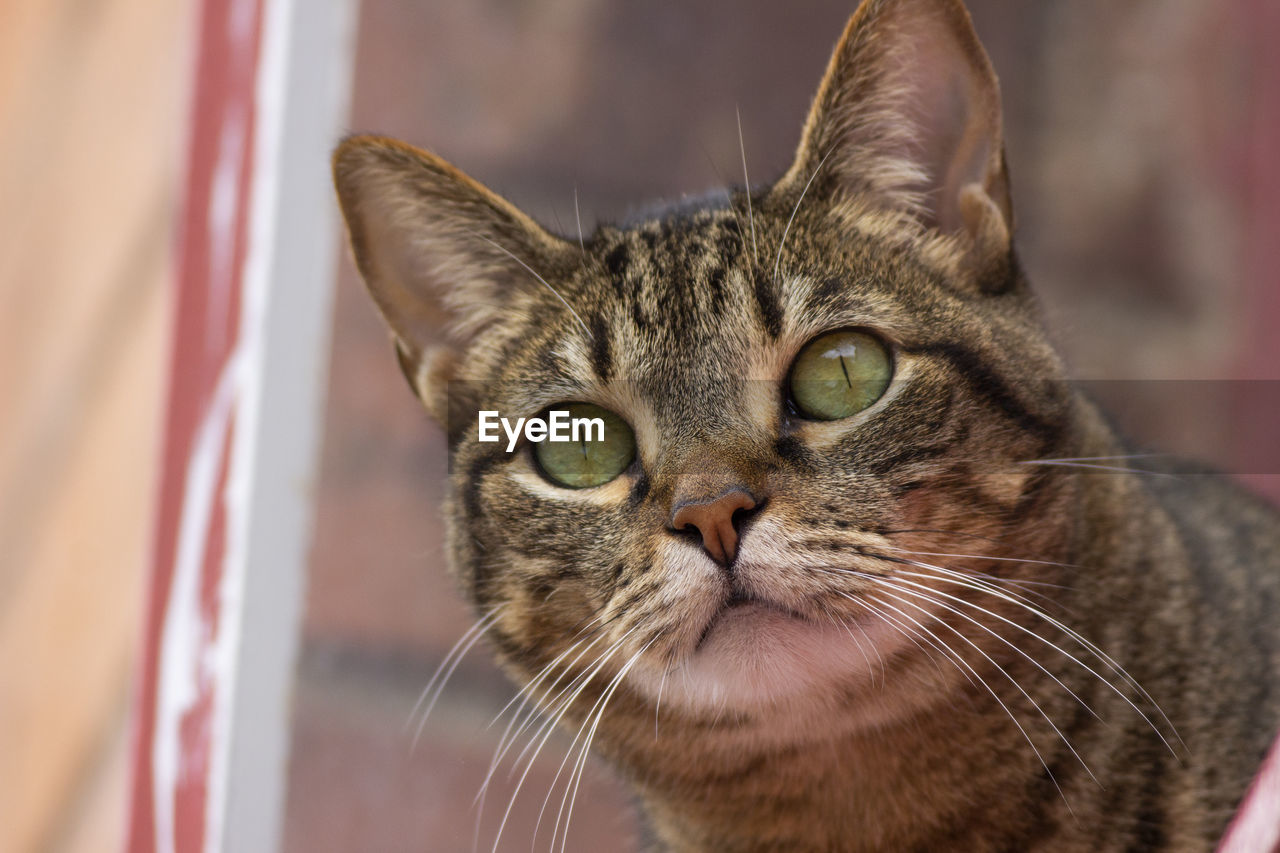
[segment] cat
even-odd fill
[[[503,666],[543,710],[619,770],[637,792],[652,849],[679,851],[1208,851],[1222,835],[1280,722],[1280,519],[1272,508],[1222,479],[1177,462],[1146,473],[1126,470],[1127,448],[1095,406],[1073,388],[1047,336],[1016,252],[998,81],[960,0],[864,0],[847,25],[817,91],[793,164],[776,182],[674,207],[576,239],[558,237],[442,159],[387,137],[352,136],[334,152],[334,179],[357,265],[390,331],[401,368],[426,409],[444,425],[451,450],[448,547],[453,571]],[[598,441],[481,440],[484,419],[554,419],[556,411],[601,421]]]

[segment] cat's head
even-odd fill
[[[360,271],[393,334],[402,367],[426,407],[447,426],[451,457],[451,553],[464,588],[482,613],[496,612],[491,633],[507,662],[526,678],[600,665],[614,674],[630,661],[634,683],[653,694],[675,670],[666,701],[690,708],[752,708],[843,691],[871,676],[875,658],[911,657],[914,584],[947,589],[938,554],[1006,555],[1005,542],[1048,556],[1063,535],[1053,510],[1069,489],[1050,469],[1018,465],[1071,447],[1071,406],[1017,265],[996,78],[959,0],[866,0],[849,23],[814,101],[794,163],[778,182],[624,227],[603,227],[586,239],[556,236],[437,156],[385,138],[348,139],[335,154],[336,181]],[[481,411],[515,421],[556,409],[605,418],[604,441],[565,444],[477,440]],[[898,573],[897,600],[873,592],[870,579]],[[1017,574],[1018,563],[1001,563],[991,570]]]

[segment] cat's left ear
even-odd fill
[[[1013,216],[1004,157],[999,84],[961,0],[864,0],[850,21],[835,50],[808,117],[795,162],[778,186],[785,191],[814,183],[810,191],[906,214],[921,226],[960,238],[970,264],[986,265],[1010,252]]]
[[[443,423],[452,423],[447,388],[458,376],[458,368],[484,330],[528,316],[537,300],[545,300],[546,276],[553,279],[576,266],[576,248],[542,228],[520,210],[439,157],[392,139],[374,136],[355,136],[343,141],[333,156],[334,180],[357,266],[393,337],[403,371],[427,409]]]

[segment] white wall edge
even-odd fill
[[[332,302],[339,233],[328,159],[346,124],[354,62],[357,0],[264,0],[255,104],[254,160],[240,324],[241,372],[227,488],[227,546],[219,595],[222,620],[210,663],[218,675],[206,814],[205,851],[268,851],[280,848],[286,792],[293,689],[310,546],[324,402],[327,386]]]

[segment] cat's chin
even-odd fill
[[[878,671],[874,669],[875,654],[866,643],[876,643],[870,636],[860,644],[845,626],[816,623],[780,607],[755,600],[725,606],[711,619],[692,653],[668,674],[663,688],[650,673],[639,678],[665,691],[662,701],[696,711],[751,710],[809,701],[820,702],[863,682],[868,683]]]

